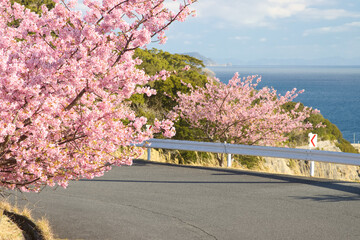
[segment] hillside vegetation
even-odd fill
[[[155,118],[162,119],[177,105],[174,99],[177,95],[177,92],[186,93],[190,91],[189,87],[185,86],[182,82],[196,86],[204,87],[207,82],[207,76],[203,71],[204,65],[202,61],[187,55],[173,54],[157,49],[147,50],[137,49],[135,56],[139,58],[143,61],[139,68],[144,69],[147,74],[153,75],[163,70],[172,72],[171,76],[165,80],[156,81],[149,84],[150,87],[154,88],[157,92],[157,94],[149,97],[141,94],[137,94],[131,98],[132,103],[132,107],[139,115],[147,117],[152,122]],[[176,133],[174,139],[185,140],[196,140],[196,136],[203,136],[197,129],[189,129],[187,122],[180,120],[175,123]],[[191,68],[186,71],[184,69],[187,65]]]

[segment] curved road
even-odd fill
[[[360,184],[277,175],[235,170],[177,166],[136,160],[132,167],[117,167],[100,178],[71,182],[68,189],[45,189],[39,194],[30,193],[19,194],[16,200],[18,205],[26,205],[32,209],[34,217],[47,216],[58,238],[76,239],[153,240],[232,239],[324,239],[329,240],[334,239],[360,240]]]

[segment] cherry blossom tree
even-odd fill
[[[141,154],[141,150],[132,146],[151,138],[154,132],[161,132],[168,137],[174,136],[173,123],[168,119],[155,121],[154,127],[146,129],[147,118],[137,117],[129,107],[129,99],[134,93],[155,94],[155,91],[147,87],[139,87],[153,80],[164,79],[169,75],[165,70],[153,76],[149,76],[135,67],[142,62],[138,59],[133,59],[134,50],[147,45],[153,40],[166,43],[165,31],[172,22],[185,20],[193,12],[188,8],[195,0],[179,1],[179,11],[174,12],[165,7],[164,0],[104,0],[100,1],[84,0],[84,4],[89,8],[84,17],[80,11],[72,10],[77,1],[72,0],[68,2],[55,0],[55,7],[49,11],[44,4],[39,15],[10,0],[0,0],[0,183],[1,187],[26,191],[37,191],[44,185],[59,185],[66,187],[70,179],[99,177],[113,165],[131,164],[133,159]]]
[[[304,91],[290,90],[283,96],[277,94],[276,90],[267,87],[257,90],[256,87],[262,78],[255,76],[251,76],[241,79],[237,73],[226,85],[217,79],[210,79],[205,88],[193,87],[189,85],[192,89],[190,94],[178,93],[177,101],[178,105],[175,107],[175,111],[181,118],[185,120],[193,127],[201,129],[205,136],[205,140],[212,142],[222,142],[252,145],[268,145],[272,146],[283,143],[287,140],[287,134],[295,130],[303,130],[313,128],[312,124],[304,121],[313,112],[317,111],[307,107],[300,109],[300,103],[296,104],[294,109],[287,111],[281,106],[291,101],[300,93]],[[221,167],[223,164],[222,156],[218,154],[217,159]]]

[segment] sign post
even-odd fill
[[[147,160],[150,161],[151,161],[151,149],[148,145],[147,152]],[[146,130],[148,131],[153,127],[151,125],[146,125]]]
[[[309,138],[309,149],[315,149],[317,146],[317,134],[310,133],[308,134]],[[310,161],[310,176],[313,177],[314,177],[314,173],[315,165],[314,161]]]

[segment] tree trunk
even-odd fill
[[[216,158],[220,167],[223,167],[224,165],[224,154],[222,153],[216,153]]]

